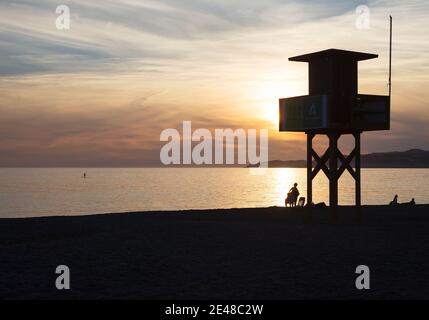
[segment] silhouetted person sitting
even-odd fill
[[[287,197],[285,201],[285,205],[288,206],[288,203],[291,207],[295,207],[296,206],[299,194],[300,194],[298,188],[297,189],[298,184],[296,182],[294,185],[289,191],[287,195]]]
[[[390,206],[394,205],[398,205],[398,195],[395,195],[393,200],[389,203]]]
[[[407,204],[411,205],[415,205],[416,203],[415,204],[415,200],[413,197],[412,200]]]

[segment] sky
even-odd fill
[[[11,1],[0,0],[0,167],[72,166],[85,167],[155,166],[160,164],[160,133],[167,128],[181,129],[182,122],[190,120],[193,128],[222,128],[269,129],[269,159],[304,159],[306,146],[304,133],[278,133],[278,98],[308,94],[307,64],[288,61],[288,57],[331,48],[359,51],[380,54],[378,59],[359,62],[359,93],[386,95],[388,74],[389,14],[394,17],[393,73],[391,130],[363,134],[362,153],[402,150],[417,148],[429,150],[429,38],[429,1],[352,1],[216,0],[99,0],[33,0]],[[56,7],[65,4],[70,10],[71,21],[69,30],[56,29]],[[357,28],[356,23],[359,16],[355,8],[365,4],[369,9],[369,28]],[[346,150],[350,148],[350,141],[346,139],[339,144]],[[326,142],[317,139],[316,146],[322,149]]]

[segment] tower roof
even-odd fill
[[[349,51],[337,49],[328,49],[326,50],[320,51],[312,53],[301,55],[289,58],[290,61],[307,62],[311,62],[317,60],[321,58],[334,59],[346,59],[352,61],[361,61],[376,58],[379,56],[376,54],[372,54],[359,52]]]

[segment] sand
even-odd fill
[[[87,216],[16,219],[0,219],[0,299],[67,299],[71,298],[90,299],[110,298],[123,299],[309,299],[429,299],[429,204],[412,207],[400,206],[396,207],[376,206],[362,207],[360,215],[353,207],[340,207],[335,215],[328,209],[299,209],[271,208],[113,214]],[[71,291],[58,291],[55,287],[55,267],[64,264],[71,270]],[[360,291],[355,288],[356,266],[364,264],[370,267],[371,290]]]

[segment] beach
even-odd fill
[[[340,207],[335,212],[327,208],[267,208],[202,210],[108,214],[67,217],[54,217],[11,219],[0,219],[0,299],[190,299],[256,299],[428,299],[429,292],[429,205],[405,206],[365,206],[358,210],[353,207]],[[55,286],[55,270],[58,265],[67,265],[70,270],[70,290],[57,290]],[[356,290],[356,267],[360,265],[367,265],[370,270],[371,290]]]

